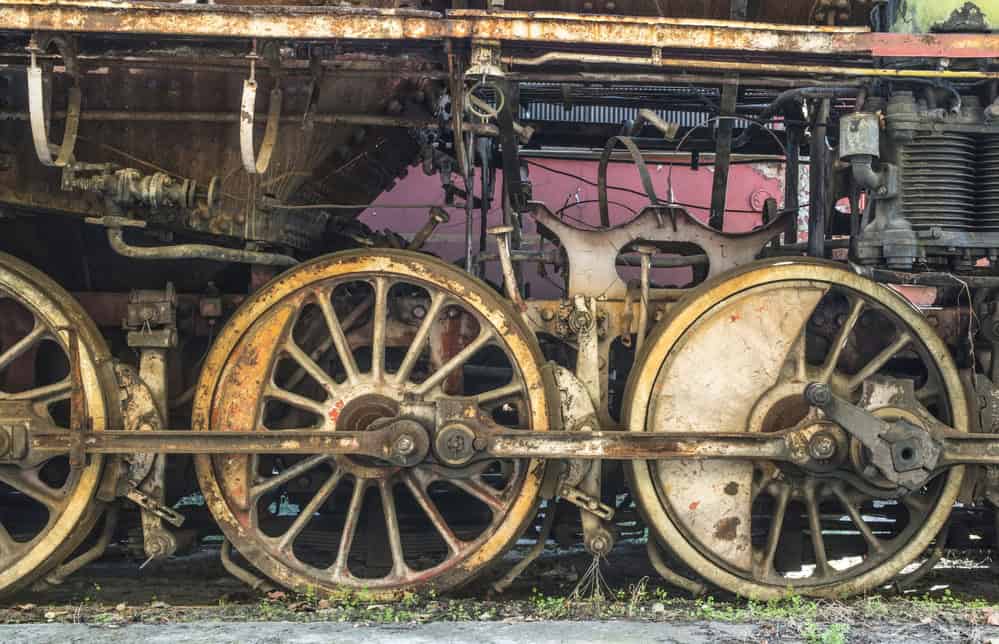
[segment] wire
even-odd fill
[[[596,187],[597,183],[578,175],[564,171],[558,170],[528,159],[527,164],[536,166],[546,171],[576,179],[588,185]],[[669,201],[660,203],[661,206],[677,206],[691,209],[704,210],[710,210],[710,206],[697,205],[678,201]],[[620,186],[607,185],[607,189],[620,191],[636,195],[647,199],[648,195],[643,192]],[[726,208],[726,212],[745,214],[760,214],[760,211],[741,209],[736,209]]]
[[[365,209],[369,208],[390,209],[410,209],[408,208],[420,209],[439,208],[464,210],[464,204],[379,204],[371,203],[369,204],[321,204],[291,205],[281,204],[268,206],[272,209],[281,210],[296,210],[349,209]]]
[[[562,213],[570,208],[586,204],[599,202],[595,199],[589,199],[572,202],[567,204],[555,211],[556,216],[562,215]],[[609,203],[627,210],[632,214],[637,214],[637,211],[624,203],[615,201],[609,201]],[[564,216],[572,218],[569,214]]]

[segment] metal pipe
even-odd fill
[[[647,552],[650,562],[655,570],[664,580],[673,585],[685,590],[695,597],[703,595],[707,590],[706,584],[686,578],[669,568],[661,554],[657,543],[654,536],[650,534],[647,543]]]
[[[711,207],[709,213],[709,226],[719,231],[723,230],[730,160],[731,156],[734,123],[731,117],[735,115],[738,92],[738,85],[729,84],[722,87],[720,113],[721,118],[717,124],[717,130],[715,154],[715,168],[712,180]]]
[[[766,122],[776,115],[787,104],[796,101],[803,101],[809,99],[830,99],[859,96],[863,90],[863,86],[812,86],[810,87],[801,87],[783,91],[756,117],[758,122]],[[754,132],[753,128],[748,128],[733,142],[733,147],[737,149],[747,144]]]
[[[299,260],[287,255],[228,248],[204,244],[183,244],[149,247],[133,246],[124,241],[122,228],[109,228],[107,232],[110,246],[117,253],[128,258],[147,260],[187,260],[192,259],[286,267],[296,265]]]
[[[758,76],[741,78],[736,81],[730,76],[703,74],[675,73],[632,73],[586,72],[543,73],[525,71],[521,72],[509,72],[506,77],[510,81],[554,83],[574,83],[578,84],[614,82],[618,83],[660,85],[674,83],[686,83],[722,85],[735,83],[745,86],[775,88],[786,87],[790,88],[799,87],[801,83],[800,78]],[[815,86],[844,86],[854,82],[858,85],[863,82],[846,80],[834,81],[810,80],[809,83]]]
[[[853,77],[925,78],[940,78],[981,80],[999,78],[999,72],[989,72],[948,70],[929,70],[878,68],[776,63],[755,63],[726,60],[713,60],[690,58],[668,58],[558,52],[548,52],[534,57],[503,57],[502,62],[509,65],[539,66],[551,63],[604,64],[636,66],[673,67],[702,70],[759,73],[774,73],[794,75],[823,75]]]
[[[60,565],[46,576],[44,580],[46,584],[55,585],[62,584],[66,578],[94,561],[98,560],[103,555],[111,541],[118,522],[119,504],[115,502],[108,507],[105,515],[104,522],[99,538],[91,547],[77,557]]]
[[[536,560],[543,552],[553,527],[556,515],[557,502],[551,498],[545,510],[545,516],[536,542],[526,554],[500,579],[493,583],[492,588],[499,593],[504,592],[528,566]]]
[[[827,98],[821,100],[812,128],[810,150],[810,181],[808,254],[813,257],[824,257],[827,214],[831,206],[829,202],[830,153],[826,140],[827,123],[830,113],[831,101]]]
[[[708,264],[707,255],[700,254],[668,257],[660,256],[650,258],[651,268],[675,268],[693,266],[703,266]],[[510,258],[513,263],[528,262],[538,262],[548,264],[562,265],[563,261],[556,252],[543,252],[526,250],[522,251],[511,250]],[[616,265],[621,266],[641,267],[641,258],[630,254],[621,254],[616,259]],[[478,257],[478,262],[495,261],[501,258],[498,253],[486,253]]]
[[[511,255],[510,238],[514,228],[508,224],[489,228],[488,233],[496,237],[497,248],[506,292],[518,312],[526,319],[526,305],[521,295]]]
[[[648,330],[648,325],[650,301],[650,281],[651,263],[652,257],[658,250],[655,246],[647,245],[639,245],[635,250],[640,254],[641,266],[641,286],[639,308],[639,317],[638,328],[636,336],[636,354],[640,351],[644,343],[644,339]]]
[[[274,585],[262,578],[243,568],[234,562],[231,557],[231,545],[228,539],[224,539],[221,548],[221,562],[226,571],[255,590],[262,592],[270,592],[276,589]]]
[[[474,202],[474,153],[475,149],[474,140],[474,134],[468,132],[465,138],[465,146],[464,151],[466,156],[464,166],[464,183],[466,192],[465,199],[465,261],[464,266],[466,271],[473,275],[474,252],[473,248],[474,226],[473,208]]]
[[[85,110],[80,113],[80,121],[135,122],[147,121],[167,122],[239,123],[240,119],[239,111],[227,112],[178,112],[111,110]],[[343,124],[424,129],[440,129],[440,124],[436,121],[425,119],[412,119],[390,116],[359,114],[313,114],[310,119],[315,123],[327,125]],[[487,124],[463,123],[463,130],[481,136],[498,136],[498,128]],[[0,121],[11,120],[29,120],[30,116],[27,112],[11,111],[0,111]],[[285,115],[280,118],[281,123],[301,123],[302,115]],[[51,120],[65,120],[66,111],[56,111],[51,114]],[[262,113],[254,116],[255,121],[266,122],[267,115]]]
[[[783,235],[783,244],[790,244],[797,243],[798,215],[800,210],[799,197],[799,163],[801,128],[797,126],[792,126],[787,129],[786,138],[786,148],[787,154],[785,168],[784,210],[794,211],[794,217],[789,218]]]

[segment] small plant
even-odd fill
[[[642,577],[637,583],[632,586],[628,603],[627,612],[628,616],[633,616],[637,611],[638,605],[646,601],[648,597],[648,593],[647,586],[649,579],[648,577]]]
[[[823,628],[813,622],[808,622],[805,626],[802,632],[802,636],[807,644],[846,644],[849,631],[849,626],[842,623],[837,623],[831,624]]]
[[[548,618],[558,618],[568,615],[569,609],[569,602],[565,597],[546,596],[536,588],[532,588],[530,599],[532,605],[535,611],[541,616]]]

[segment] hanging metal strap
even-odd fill
[[[598,173],[598,197],[601,227],[610,228],[607,188],[607,167],[613,152],[619,142],[628,150],[638,170],[645,191],[652,205],[656,205],[660,203],[656,194],[648,169],[641,152],[630,136],[615,136],[608,139],[599,162]]]
[[[276,46],[265,47],[265,55],[270,63],[274,87],[270,93],[268,112],[264,136],[258,151],[254,150],[253,135],[254,128],[256,95],[258,86],[255,76],[256,61],[259,57],[256,52],[256,43],[250,55],[250,76],[243,84],[240,119],[240,148],[243,167],[251,175],[264,173],[268,168],[277,139],[280,122],[283,95],[280,86],[280,64]]]
[[[33,36],[29,45],[30,63],[27,73],[29,119],[33,142],[37,156],[43,165],[53,167],[64,167],[72,160],[77,138],[82,99],[79,76],[74,49],[65,38],[54,36],[45,36],[40,40]],[[63,137],[55,159],[52,154],[52,146],[49,142],[49,122],[46,108],[44,73],[37,60],[38,53],[44,53],[53,44],[63,59],[67,74],[73,78],[73,85],[69,88]]]

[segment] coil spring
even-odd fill
[[[999,231],[999,135],[989,135],[981,138],[980,154],[978,166],[978,213],[980,230]]]
[[[920,137],[903,148],[901,158],[903,189],[903,211],[914,228],[918,230],[934,227],[953,230],[970,230],[976,228],[976,164],[977,148],[975,138],[967,135],[948,133]]]

